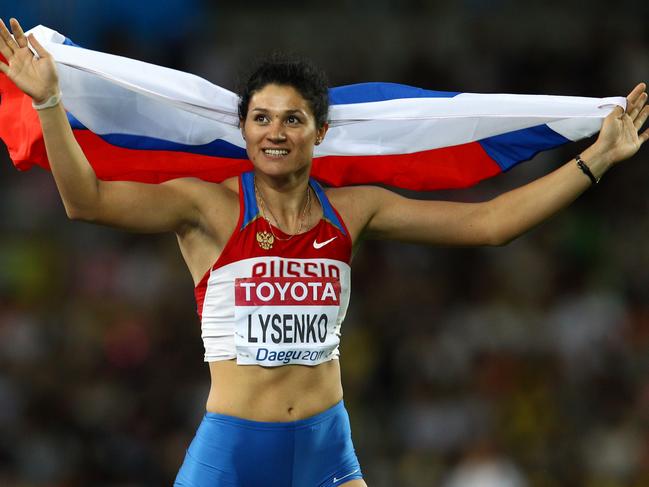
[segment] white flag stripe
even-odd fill
[[[54,57],[59,67],[62,92],[66,109],[88,128],[99,135],[122,134],[155,138],[186,145],[202,145],[219,138],[241,148],[246,147],[238,128],[237,95],[194,75],[122,57],[62,44],[64,37],[48,28],[39,26],[31,30]],[[315,156],[338,155],[380,155],[410,153],[473,142],[489,137],[544,124],[572,141],[592,134],[600,128],[602,119],[617,105],[625,106],[625,99],[620,97],[596,98],[540,95],[480,94],[463,93],[451,98],[411,98],[331,106],[330,129],[324,142],[316,148]]]

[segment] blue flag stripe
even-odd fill
[[[457,92],[433,91],[401,84],[377,82],[370,82],[331,88],[329,92],[330,105],[363,103],[410,98],[450,98],[460,94]]]
[[[220,157],[236,159],[247,159],[248,157],[245,149],[220,139],[216,139],[206,144],[200,145],[183,144],[162,139],[139,135],[117,134],[97,134],[105,141],[115,146],[128,149],[169,151],[190,153],[215,157]],[[89,130],[81,122],[68,112],[68,119],[73,130]]]
[[[543,124],[538,126],[514,131],[507,133],[483,139],[479,142],[487,154],[500,166],[503,171],[506,171],[518,163],[531,159],[539,152],[550,149],[571,141],[564,137]]]

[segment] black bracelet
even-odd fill
[[[597,184],[600,180],[600,178],[596,178],[586,163],[581,159],[580,155],[578,155],[574,157],[578,166],[585,175],[591,180],[592,184]]]

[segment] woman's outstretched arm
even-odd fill
[[[63,106],[55,101],[60,92],[56,67],[52,57],[40,44],[34,36],[26,37],[18,21],[10,19],[13,36],[0,19],[0,52],[8,62],[0,64],[0,70],[26,94],[31,97],[35,105],[50,104],[54,106],[37,110],[39,117],[51,170],[67,213],[69,217],[109,225],[134,231],[151,232],[177,231],[187,226],[201,225],[201,202],[208,199],[214,203],[222,196],[226,200],[225,190],[218,185],[209,184],[193,179],[179,179],[160,184],[149,184],[130,182],[107,182],[99,180],[74,137]],[[29,48],[30,43],[37,55]]]
[[[380,188],[359,188],[355,195],[358,199],[356,215],[361,219],[365,237],[396,240],[428,244],[451,245],[503,245],[537,225],[571,203],[592,184],[590,177],[580,168],[576,160],[572,159],[553,172],[528,184],[481,203],[462,203],[412,200]],[[639,132],[648,117],[646,85],[640,82],[628,95],[626,111],[619,106],[605,119],[596,142],[581,154],[581,158],[596,179],[601,178],[607,170],[619,162],[634,155],[649,137],[649,130]]]

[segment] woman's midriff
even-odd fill
[[[258,421],[281,422],[300,420],[318,414],[339,402],[343,396],[338,360],[331,360],[316,366],[289,365],[277,367],[264,367],[252,365],[239,366],[234,360],[210,362],[211,388],[206,407],[208,411]]]

